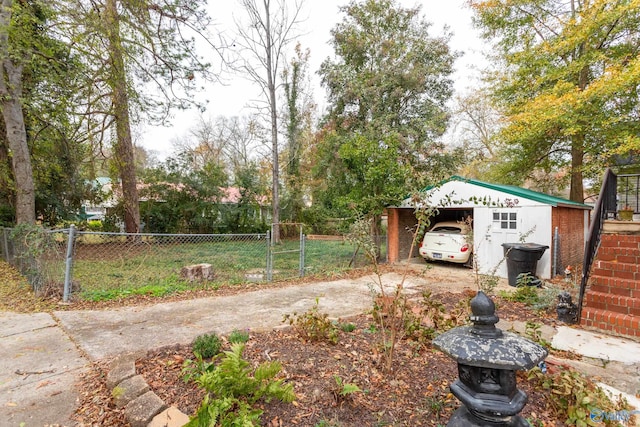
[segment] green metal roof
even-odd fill
[[[422,191],[427,191],[451,181],[455,181],[466,182],[478,186],[524,198],[553,206],[554,207],[570,207],[584,209],[592,209],[592,206],[562,198],[531,190],[520,187],[510,185],[496,184],[489,183],[455,175],[441,182],[436,186],[429,186]]]

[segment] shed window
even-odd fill
[[[494,228],[501,229],[506,229],[513,230],[517,229],[517,212],[493,212],[493,222]]]

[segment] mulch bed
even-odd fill
[[[392,372],[384,372],[376,323],[371,315],[361,315],[344,321],[352,323],[357,327],[351,332],[341,332],[336,346],[326,342],[304,342],[294,329],[283,329],[260,333],[250,332],[251,337],[244,350],[244,358],[256,366],[265,360],[279,360],[282,364],[281,376],[294,386],[297,399],[292,405],[278,402],[263,403],[262,425],[271,427],[288,426],[445,426],[453,411],[461,404],[449,391],[449,386],[458,376],[455,362],[426,342],[421,344],[406,339],[398,343]],[[176,406],[186,414],[193,415],[205,395],[194,383],[185,381],[182,366],[187,359],[195,359],[190,346],[173,346],[151,351],[136,363],[137,371],[144,377],[151,388],[166,404]],[[121,412],[115,409],[104,386],[104,366],[97,365],[94,375],[87,378],[82,389],[87,390],[77,415],[79,422],[85,425],[127,425]],[[532,389],[527,383],[526,375],[519,375],[519,387],[529,395],[529,401],[521,415],[540,426],[562,426],[561,422],[554,419],[546,409],[546,398],[543,392]],[[545,320],[522,304],[501,301],[496,297],[500,317],[540,321]],[[343,396],[339,395],[336,376],[344,382],[357,385],[362,391]],[[443,293],[436,297],[449,309],[455,307],[461,298],[461,294]]]

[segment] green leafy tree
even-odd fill
[[[36,2],[21,2],[10,0],[3,0],[0,6],[0,103],[5,133],[1,141],[11,162],[12,178],[4,177],[8,180],[12,179],[15,184],[15,199],[14,206],[16,223],[35,224],[35,189],[32,166],[28,144],[26,124],[24,113],[24,86],[25,74],[32,65],[34,58],[45,52],[43,45],[43,33],[42,28],[47,18],[43,5]]]
[[[263,232],[268,229],[261,208],[267,192],[266,186],[261,179],[258,165],[253,162],[235,170],[235,178],[233,183],[240,193],[240,197],[235,206],[230,210],[227,221],[230,231],[244,233],[259,232]]]
[[[0,197],[3,201],[2,217],[5,223],[30,222],[36,217],[47,225],[54,225],[64,219],[75,219],[84,201],[97,197],[90,184],[91,170],[87,162],[90,154],[85,132],[75,114],[76,105],[81,102],[77,95],[81,90],[85,69],[79,57],[71,51],[68,44],[52,31],[59,18],[50,4],[38,1],[6,3],[2,11],[6,19],[11,14],[5,48],[10,57],[5,59],[3,71],[6,81],[2,87],[6,92],[6,104],[3,108],[3,130],[0,140]]]
[[[209,64],[196,54],[195,37],[199,35],[206,41],[210,40],[207,30],[209,20],[204,9],[205,2],[200,0],[155,1],[143,0],[100,0],[88,4],[81,0],[66,0],[55,3],[64,19],[60,26],[63,36],[75,40],[73,48],[78,50],[91,70],[84,93],[86,101],[82,112],[91,118],[86,122],[95,126],[95,132],[103,143],[105,133],[112,132],[113,162],[121,187],[125,228],[127,232],[138,232],[140,223],[136,170],[131,126],[143,117],[156,122],[165,123],[172,107],[184,108],[194,103],[191,94],[195,88],[196,76],[214,77],[209,71]],[[223,47],[210,45],[219,53]]]
[[[146,200],[142,205],[141,213],[145,224],[145,231],[167,233],[208,233],[220,231],[220,203],[224,195],[222,189],[226,186],[227,178],[222,167],[214,162],[210,162],[197,169],[192,168],[193,162],[188,153],[184,153],[169,159],[162,165],[148,170],[143,177],[146,185],[141,194]]]
[[[485,1],[471,0],[470,4],[475,13],[475,22],[483,31],[483,37],[494,41],[495,60],[501,66],[490,75],[493,94],[507,117],[498,139],[507,144],[505,155],[507,161],[500,171],[504,181],[517,184],[540,175],[547,180],[550,173],[566,170],[570,186],[570,200],[583,201],[583,180],[592,171],[599,176],[602,165],[610,164],[613,155],[626,155],[640,150],[640,125],[638,105],[640,81],[640,36],[640,3],[636,0],[529,0]]]
[[[296,55],[290,62],[283,74],[285,96],[286,100],[285,120],[286,128],[286,145],[285,158],[286,164],[284,177],[286,183],[283,200],[283,216],[293,222],[301,222],[301,217],[304,206],[305,175],[303,173],[303,158],[311,133],[312,120],[315,106],[309,93],[308,70],[308,63],[310,54],[309,50],[303,51],[299,43],[295,48]]]
[[[399,200],[408,190],[448,174],[453,163],[437,140],[445,131],[448,117],[445,104],[452,94],[452,83],[450,76],[455,55],[448,47],[449,36],[434,37],[429,34],[429,25],[421,15],[419,7],[403,9],[393,0],[352,1],[341,10],[346,16],[332,31],[332,43],[337,59],[326,59],[321,66],[319,73],[328,92],[329,108],[325,128],[318,142],[316,176],[327,176],[313,197],[344,214],[350,206],[361,212],[372,213],[378,218],[384,206]],[[379,221],[373,221],[373,234],[378,233]]]

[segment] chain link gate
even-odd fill
[[[280,239],[273,239],[274,227],[276,224],[271,225],[269,252],[267,263],[267,281],[272,281],[276,275],[278,279],[284,279],[296,277],[304,277],[305,273],[305,247],[306,237],[303,233],[303,223],[279,223],[277,227],[280,233]],[[280,242],[275,244],[276,240]]]

